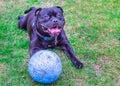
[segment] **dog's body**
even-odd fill
[[[64,16],[63,15],[63,11],[61,7],[57,6],[49,8],[40,8],[36,9],[35,7],[30,8],[30,9],[25,11],[26,15],[24,16],[19,16],[18,28],[23,29],[27,31],[29,35],[30,39],[30,56],[31,56],[35,53],[40,50],[51,48],[57,47],[61,48],[70,59],[76,68],[82,68],[83,66],[83,65],[76,57],[72,48],[69,43],[67,38],[63,29],[65,22]]]

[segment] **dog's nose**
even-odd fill
[[[53,19],[52,21],[55,23],[59,22],[58,21],[58,19]]]

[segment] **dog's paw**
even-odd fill
[[[83,66],[83,63],[79,62],[81,61],[75,60],[73,63],[76,68],[83,68],[84,64]]]

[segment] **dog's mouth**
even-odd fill
[[[47,33],[53,36],[54,35],[59,35],[61,33],[62,27],[60,26],[55,26],[50,28],[44,27],[46,26],[40,25],[42,26],[42,30]]]

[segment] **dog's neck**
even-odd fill
[[[58,36],[49,37],[47,36],[41,35],[36,29],[36,34],[45,41],[53,41],[54,39],[54,43],[56,46],[58,42],[57,39]]]
[[[32,26],[35,27],[34,30],[39,37],[40,38],[45,41],[53,41],[54,39],[55,43],[56,46],[58,41],[57,40],[58,36],[50,36],[42,31],[42,30],[38,28],[37,21],[36,22],[36,26],[33,22]]]

